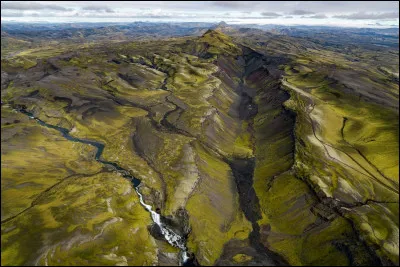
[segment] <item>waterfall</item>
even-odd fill
[[[185,239],[161,222],[161,215],[152,210],[152,207],[144,202],[143,197],[143,195],[139,192],[138,187],[134,187],[139,197],[140,202],[145,209],[149,212],[150,212],[153,222],[157,224],[160,228],[163,235],[169,244],[170,244],[175,247],[177,247],[182,250],[181,263],[184,264],[189,258],[187,253],[187,249],[185,243]]]
[[[103,144],[93,141],[86,140],[74,137],[69,134],[70,131],[68,129],[46,123],[33,115],[32,113],[25,110],[26,109],[20,108],[22,109],[12,109],[18,111],[26,115],[30,118],[36,120],[40,125],[57,130],[67,139],[74,142],[78,142],[91,145],[97,148],[97,152],[95,158],[95,160],[103,164],[111,166],[117,172],[121,174],[126,178],[130,179],[134,186],[135,190],[139,197],[141,205],[150,213],[153,221],[155,223],[160,227],[162,235],[163,235],[169,244],[180,249],[182,253],[181,258],[181,266],[189,259],[187,252],[187,248],[185,244],[186,239],[176,233],[166,225],[161,222],[161,215],[153,211],[151,206],[146,204],[143,199],[143,195],[139,192],[138,188],[140,185],[140,180],[130,175],[128,171],[124,169],[114,162],[110,162],[103,160],[100,158],[104,148]]]

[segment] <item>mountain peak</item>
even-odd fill
[[[217,54],[221,53],[232,54],[238,54],[242,53],[230,36],[227,35],[218,29],[208,29],[198,40],[198,42],[202,43],[206,43],[206,44],[211,47],[207,49],[209,53]]]
[[[228,26],[228,24],[224,21],[222,21],[218,23],[217,27],[221,27]]]
[[[226,22],[222,21],[220,22],[210,29],[218,30],[216,29],[222,29],[220,30],[224,29],[229,28],[229,26]]]
[[[221,31],[218,29],[209,29],[201,36],[204,37],[209,36],[214,38],[218,38],[219,37],[225,39],[230,38],[229,36],[225,34]]]

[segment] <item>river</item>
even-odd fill
[[[160,229],[162,234],[169,244],[180,249],[181,251],[181,255],[180,264],[185,265],[189,259],[186,244],[186,239],[178,234],[167,226],[166,224],[162,222],[161,215],[154,211],[153,212],[152,206],[145,203],[142,195],[139,191],[141,181],[135,177],[131,175],[128,171],[121,167],[116,163],[103,160],[101,157],[105,146],[101,143],[89,140],[82,139],[74,137],[69,134],[69,130],[65,128],[53,125],[47,123],[34,116],[32,113],[27,111],[23,108],[19,109],[13,109],[26,115],[30,118],[35,120],[42,126],[49,128],[54,129],[60,132],[64,138],[68,140],[73,142],[77,142],[90,145],[96,147],[97,151],[95,155],[95,160],[105,165],[111,166],[115,171],[121,174],[125,178],[131,181],[136,192],[138,194],[141,205],[149,212],[154,223],[158,225]]]

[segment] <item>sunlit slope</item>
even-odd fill
[[[238,39],[210,29],[201,37],[172,38],[167,40],[101,44],[72,51],[66,46],[58,51],[36,48],[2,61],[2,201],[2,261],[3,265],[24,264],[126,264],[131,265],[178,264],[178,250],[169,245],[153,228],[150,216],[139,204],[134,191],[126,180],[116,174],[107,172],[95,160],[93,147],[69,142],[56,132],[40,126],[23,115],[12,111],[12,107],[23,105],[43,121],[69,129],[72,136],[100,142],[106,146],[101,157],[118,164],[140,180],[144,199],[163,215],[175,229],[187,237],[187,247],[201,265],[226,264],[264,265],[288,263],[292,265],[358,265],[398,263],[398,102],[398,87],[393,76],[396,70],[392,60],[371,68],[372,61],[368,54],[354,62],[337,52],[325,50],[310,41],[294,42],[294,38],[266,34],[258,38],[273,38],[266,42]],[[244,182],[237,178],[236,161],[248,163],[242,171],[249,174]]]
[[[65,139],[56,131],[41,126],[26,116],[11,110],[9,106],[2,105],[2,220],[1,224],[2,242],[2,265],[21,265],[25,264],[50,265],[61,263],[71,265],[86,265],[92,263],[146,265],[156,262],[157,258],[145,253],[156,249],[155,241],[149,234],[146,227],[150,222],[150,218],[140,205],[138,198],[131,186],[130,182],[115,174],[102,168],[100,164],[93,160],[95,151],[93,147],[72,142]]]
[[[384,77],[373,69],[368,72],[341,57],[329,57],[330,63],[335,63],[337,67],[326,65],[326,57],[321,58],[317,53],[311,52],[307,57],[302,57],[287,68],[282,84],[291,95],[291,99],[285,103],[286,107],[295,111],[297,115],[295,136],[300,139],[296,146],[295,170],[298,176],[308,181],[312,187],[331,203],[340,214],[347,218],[351,218],[368,243],[379,245],[378,254],[384,259],[398,262],[398,196],[399,192],[398,135],[398,86],[390,77]],[[347,75],[358,72],[358,76],[353,76],[351,82],[358,85],[347,84],[349,80],[335,73]],[[381,83],[375,85],[369,81],[379,79]],[[372,94],[371,86],[376,86]]]
[[[73,53],[46,60],[28,70],[27,74],[31,81],[39,80],[28,87],[24,80],[12,80],[3,93],[3,101],[25,105],[37,116],[47,122],[69,128],[73,136],[101,142],[105,144],[104,158],[118,163],[142,180],[142,190],[147,202],[151,203],[165,215],[173,215],[180,209],[186,207],[188,211],[192,228],[193,248],[198,255],[199,260],[211,263],[217,259],[225,242],[234,236],[242,239],[247,237],[250,225],[246,221],[238,207],[237,195],[228,163],[222,162],[218,154],[231,155],[236,154],[235,143],[243,129],[235,113],[230,114],[231,106],[240,99],[233,89],[235,83],[230,76],[223,81],[213,75],[219,69],[208,60],[174,50],[173,46],[180,45],[179,41],[167,45],[166,51],[155,49],[150,46],[144,49],[142,45],[133,43],[117,47],[114,51],[105,53],[101,50],[88,50],[79,54]],[[218,196],[221,207],[214,206],[215,202],[211,200],[209,209],[199,209],[199,205],[205,205],[204,199]],[[15,66],[6,66],[6,71],[13,72]],[[213,161],[221,163],[214,168],[209,168]],[[203,231],[205,222],[210,231]],[[201,240],[207,240],[205,245],[200,245]],[[238,230],[244,232],[239,235],[235,234]],[[149,55],[148,50],[157,52]],[[228,224],[225,218],[232,218]]]

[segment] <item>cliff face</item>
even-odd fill
[[[27,69],[5,62],[1,77],[7,76],[7,84],[2,85],[2,203],[2,264],[126,264],[131,265],[178,264],[181,251],[168,244],[143,207],[129,182],[114,170],[109,169],[94,160],[95,149],[91,146],[66,140],[55,130],[44,128],[11,108],[22,107],[46,123],[66,128],[72,136],[86,140],[93,140],[104,145],[103,160],[116,163],[142,182],[138,189],[146,202],[162,215],[163,222],[186,240],[186,245],[191,255],[190,261],[202,265],[230,265],[234,264],[259,265],[356,265],[398,263],[395,249],[399,243],[394,238],[398,232],[398,183],[395,178],[399,166],[384,166],[382,160],[369,155],[380,152],[383,148],[360,144],[352,129],[360,127],[360,117],[349,108],[328,107],[328,103],[349,105],[352,98],[345,95],[338,100],[328,97],[327,89],[316,91],[301,88],[300,79],[312,79],[300,73],[291,71],[292,65],[305,63],[291,57],[257,49],[241,44],[219,31],[209,30],[202,37],[153,42],[131,42],[95,47],[42,59]],[[391,119],[397,116],[390,109],[374,116],[376,124],[381,123],[383,115]],[[381,141],[398,144],[398,140],[389,133]],[[366,110],[374,110],[371,104],[362,102]]]

